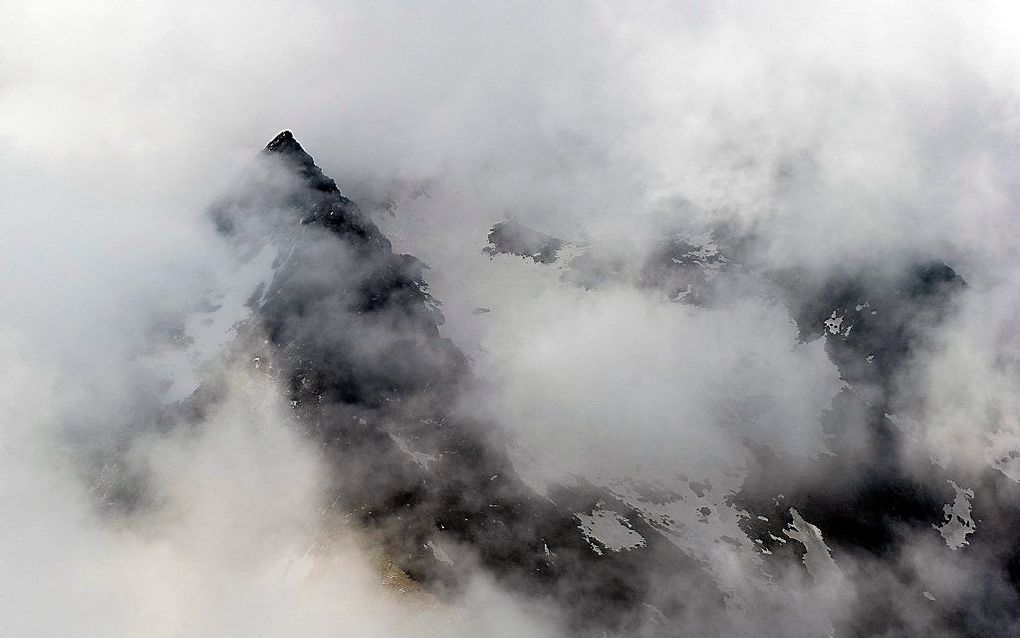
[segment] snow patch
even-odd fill
[[[594,510],[589,514],[574,514],[580,522],[579,528],[590,541],[597,541],[599,545],[591,543],[593,549],[597,554],[602,555],[601,547],[614,551],[637,548],[646,544],[644,537],[630,527],[630,523],[623,517],[614,511],[599,508]]]
[[[805,552],[803,559],[805,566],[811,576],[820,581],[840,581],[843,575],[832,557],[831,550],[825,542],[821,530],[816,526],[806,521],[794,507],[789,510],[793,519],[792,525],[783,531],[790,538],[804,544]]]
[[[839,310],[833,310],[829,318],[823,322],[827,331],[831,334],[840,334],[845,337],[849,335],[852,329],[853,325],[848,322],[845,328],[843,326],[845,319],[845,314],[839,314]]]
[[[415,450],[410,446],[407,440],[392,433],[388,434],[401,451],[410,457],[418,465],[424,469],[428,470],[430,463],[438,461],[438,457]]]
[[[956,493],[953,503],[944,505],[945,522],[940,526],[934,526],[943,537],[948,547],[955,550],[969,544],[966,537],[976,530],[976,525],[971,516],[971,500],[974,496],[973,490],[963,488],[950,479],[949,482]]]

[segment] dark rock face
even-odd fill
[[[348,517],[361,523],[404,571],[439,590],[458,586],[459,571],[434,558],[432,540],[463,547],[507,586],[527,596],[552,601],[568,611],[567,625],[580,633],[606,629],[625,631],[645,625],[652,583],[668,574],[686,573],[704,595],[697,607],[721,609],[722,596],[699,566],[668,542],[656,541],[637,551],[598,555],[580,532],[573,510],[533,493],[516,475],[497,431],[456,417],[452,411],[459,388],[472,378],[464,355],[438,330],[443,320],[423,278],[425,266],[412,256],[396,254],[378,228],[323,173],[288,131],[269,143],[260,159],[274,167],[269,176],[258,172],[235,197],[220,203],[213,214],[221,231],[239,239],[268,229],[269,242],[278,252],[271,284],[251,299],[254,316],[240,332],[237,345],[248,357],[266,361],[288,389],[297,417],[321,444],[335,474],[336,504]],[[552,260],[561,243],[553,238],[504,226],[493,238],[499,246],[510,235],[525,243],[527,256],[541,262]],[[694,604],[678,598],[655,600],[662,635],[675,635],[677,620]]]
[[[564,241],[558,238],[537,231],[522,225],[514,221],[505,221],[495,224],[491,229],[488,236],[489,245],[482,250],[491,256],[499,254],[511,254],[532,259],[537,263],[551,263],[557,260],[557,254],[564,245]]]
[[[622,284],[661,291],[669,299],[698,304],[706,300],[711,294],[712,279],[719,271],[732,265],[712,241],[698,242],[679,233],[666,233],[662,238],[643,248],[599,242],[571,242],[534,230],[514,221],[503,221],[492,226],[488,235],[488,245],[482,250],[491,257],[502,254],[529,258],[540,264],[559,264],[563,281],[587,289],[597,289],[610,284]],[[568,246],[575,249],[571,258],[562,258],[563,249]]]
[[[926,585],[905,558],[917,543],[923,543],[945,563],[972,566],[958,577],[972,583],[966,595],[935,592],[940,604],[906,623],[890,582],[868,581],[835,627],[837,636],[914,635],[921,625],[929,635],[1003,635],[1019,625],[1015,606],[1020,590],[1020,546],[1014,536],[1020,520],[1020,486],[991,467],[977,477],[969,470],[901,457],[909,434],[895,421],[897,412],[913,408],[896,392],[912,362],[932,349],[931,333],[953,314],[955,301],[968,284],[948,265],[938,262],[921,262],[906,267],[897,275],[860,271],[835,276],[818,285],[809,272],[796,271],[749,273],[789,308],[804,342],[825,338],[825,349],[846,384],[822,419],[830,450],[797,475],[783,451],[751,446],[753,460],[742,486],[727,502],[749,515],[740,522],[744,533],[764,551],[766,569],[780,573],[803,560],[804,546],[787,540],[793,510],[819,528],[836,561],[851,572],[879,564],[899,582],[921,591]],[[714,277],[750,271],[739,263],[740,250],[668,238],[637,256],[611,246],[587,245],[562,269],[563,280],[590,289],[610,281],[659,290],[670,300],[696,304],[712,301]],[[951,519],[945,509],[955,496],[951,480],[973,487],[972,514],[977,526],[964,547],[948,548],[937,528]]]
[[[940,539],[937,527],[949,520],[944,508],[955,499],[951,479],[974,486],[973,517],[983,521],[965,546],[956,550],[964,561],[990,572],[1011,574],[1011,586],[994,578],[974,580],[973,595],[939,598],[939,607],[923,622],[929,634],[976,636],[998,634],[1016,623],[1015,613],[1008,608],[1016,598],[1015,568],[1017,552],[1014,541],[1001,538],[1002,528],[992,520],[1019,520],[1020,486],[990,468],[980,477],[952,465],[946,467],[901,456],[908,434],[894,422],[896,386],[912,359],[932,347],[929,334],[952,314],[955,298],[967,283],[950,267],[941,263],[922,263],[909,267],[899,278],[878,280],[863,274],[832,279],[808,296],[791,294],[789,302],[806,341],[824,336],[828,353],[848,386],[835,398],[823,421],[832,453],[819,458],[810,472],[824,480],[798,480],[783,471],[783,460],[772,451],[758,451],[756,466],[733,503],[755,515],[762,513],[788,524],[790,506],[822,530],[837,563],[880,563],[902,582],[922,587],[913,568],[900,563],[912,544],[922,542],[939,551],[947,564],[953,563],[953,550]],[[905,626],[886,585],[877,582],[851,606],[848,621],[837,627],[839,635],[852,636],[911,634],[917,629]],[[748,535],[761,539],[766,548],[781,551],[771,539],[776,529],[748,522]],[[791,292],[797,282],[782,276],[779,284]],[[994,505],[988,501],[988,494],[999,495]],[[784,495],[777,513],[776,494]],[[974,572],[960,578],[974,579]]]

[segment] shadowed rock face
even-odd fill
[[[950,266],[939,262],[917,262],[893,276],[860,270],[817,283],[811,273],[795,270],[756,273],[740,263],[741,252],[708,239],[703,245],[668,238],[640,253],[627,254],[627,247],[582,244],[569,261],[558,264],[562,281],[593,289],[608,281],[659,290],[667,300],[696,305],[712,301],[715,277],[746,274],[784,302],[798,326],[802,341],[825,340],[825,349],[846,384],[822,418],[830,449],[796,474],[783,450],[751,446],[752,459],[741,487],[727,498],[728,504],[747,514],[739,523],[744,534],[762,550],[766,570],[779,574],[805,559],[804,544],[790,542],[796,515],[818,527],[836,562],[850,569],[873,562],[902,583],[912,583],[920,593],[925,584],[903,558],[915,543],[925,542],[947,565],[959,560],[1004,576],[1008,582],[960,575],[970,583],[965,594],[942,595],[927,617],[905,626],[888,582],[870,582],[857,599],[845,601],[847,620],[836,622],[836,636],[911,635],[919,624],[935,635],[999,635],[1018,624],[1014,602],[1020,590],[1020,548],[1014,532],[1020,522],[1020,486],[991,467],[978,475],[967,469],[900,457],[910,434],[896,421],[895,388],[915,357],[933,349],[931,335],[954,311],[956,298],[968,285]],[[954,482],[963,480],[973,488],[969,501],[971,523],[954,519],[946,510],[956,497]],[[948,546],[939,535],[943,524],[968,524],[967,545]],[[487,252],[518,254],[529,252],[491,239]],[[690,483],[699,498],[707,485]],[[513,236],[532,236],[519,228]]]
[[[977,476],[968,469],[901,457],[909,433],[895,422],[894,387],[913,357],[932,347],[930,336],[934,328],[951,316],[956,297],[968,284],[950,267],[941,263],[919,263],[905,269],[897,279],[876,279],[864,273],[835,277],[806,295],[790,272],[778,277],[805,340],[824,338],[827,352],[847,384],[822,419],[832,453],[819,457],[807,471],[817,480],[802,480],[787,473],[781,456],[770,450],[757,450],[754,468],[732,503],[754,515],[745,522],[747,534],[778,554],[784,550],[773,540],[778,531],[791,523],[790,508],[821,529],[837,564],[877,562],[903,582],[920,584],[916,570],[901,559],[920,538],[942,554],[938,559],[952,565],[954,552],[960,552],[959,560],[1005,574],[1010,582],[959,575],[970,583],[963,594],[941,597],[925,624],[931,635],[996,636],[1017,623],[1013,605],[1017,598],[1019,553],[1015,541],[1002,535],[1020,519],[1020,486],[990,467]],[[838,636],[914,635],[897,611],[898,600],[884,589],[889,584],[876,582],[857,600],[848,602],[851,610]],[[972,518],[983,521],[964,547],[950,547],[940,541],[938,527],[952,522],[945,509],[954,499],[953,480],[963,480],[974,487]],[[756,516],[765,515],[773,524],[762,524]]]
[[[557,258],[557,254],[564,244],[563,240],[537,231],[513,221],[505,221],[495,224],[490,231],[488,237],[489,245],[482,250],[491,256],[499,254],[512,254],[531,259],[538,263],[553,263]]]
[[[564,507],[534,493],[517,477],[497,431],[452,415],[459,388],[472,379],[464,355],[438,330],[443,320],[423,278],[424,265],[412,256],[396,254],[378,228],[327,178],[289,132],[283,132],[268,145],[259,160],[276,168],[264,179],[257,170],[236,195],[217,206],[213,214],[221,231],[244,243],[254,235],[245,228],[267,229],[268,241],[277,252],[271,283],[252,298],[253,316],[239,333],[235,349],[265,364],[287,386],[296,415],[323,447],[333,467],[337,507],[367,529],[401,568],[438,591],[459,585],[469,560],[476,560],[512,590],[561,605],[568,612],[567,624],[577,632],[650,626],[664,635],[675,635],[675,623],[695,602],[677,598],[656,600],[656,623],[646,623],[651,585],[656,579],[681,574],[699,585],[698,609],[721,609],[722,596],[699,566],[670,543],[658,539],[634,551],[597,553],[580,530],[574,507]],[[452,567],[436,559],[431,546],[437,542],[474,556]],[[543,235],[532,256],[539,261],[556,251]],[[597,494],[573,494],[570,504],[591,509]],[[210,401],[216,390],[208,386],[197,394]],[[267,241],[255,231],[256,242]]]
[[[719,253],[718,248],[712,240],[698,242],[679,233],[668,233],[642,251],[635,246],[601,242],[576,242],[568,241],[534,230],[515,221],[508,220],[493,225],[488,235],[488,244],[481,250],[493,258],[499,255],[514,255],[532,260],[539,264],[557,264],[563,281],[587,289],[596,289],[613,284],[624,284],[638,288],[660,290],[669,299],[698,303],[710,296],[711,280],[718,271],[730,265],[728,259]],[[564,249],[569,247],[571,255],[564,258]]]

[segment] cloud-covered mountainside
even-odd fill
[[[1020,492],[1003,457],[976,468],[912,450],[920,407],[907,391],[945,326],[957,317],[969,286],[948,264],[934,261],[904,262],[891,269],[862,267],[820,276],[799,267],[762,267],[753,238],[723,223],[695,228],[679,217],[643,246],[609,239],[564,240],[514,221],[499,221],[477,244],[491,265],[533,269],[561,300],[536,291],[518,305],[511,292],[472,313],[478,322],[515,314],[476,365],[443,332],[443,316],[426,280],[427,267],[412,255],[398,254],[380,228],[326,176],[288,131],[272,140],[229,193],[212,206],[211,220],[239,262],[232,280],[181,326],[164,420],[199,429],[236,394],[226,360],[280,389],[297,433],[316,448],[323,470],[323,510],[363,536],[364,542],[444,604],[459,605],[481,573],[518,605],[544,610],[551,630],[571,635],[731,635],[798,635],[999,634],[1015,624],[1020,555],[1011,533],[1020,521]],[[106,506],[118,511],[158,507],[147,474],[114,471],[93,480]]]
[[[201,3],[0,0],[0,637],[404,637],[1020,637],[1020,81],[1020,13],[1012,3],[444,3],[209,0]]]

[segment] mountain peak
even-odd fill
[[[294,164],[298,171],[311,186],[317,190],[328,192],[340,192],[333,180],[325,175],[315,163],[313,158],[307,153],[295,138],[291,131],[284,130],[268,143],[263,152],[273,154],[278,154],[286,158]]]
[[[285,130],[276,136],[273,140],[269,142],[265,148],[266,151],[284,153],[295,153],[299,152],[304,153],[304,150],[294,137],[291,131]]]

